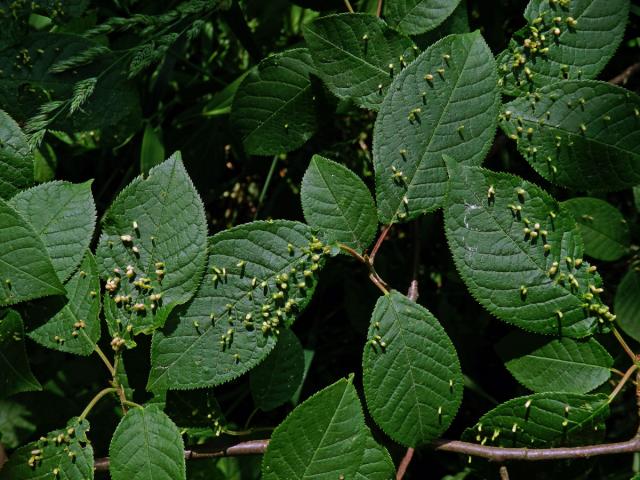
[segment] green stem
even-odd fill
[[[97,344],[94,349],[95,351],[108,369],[112,377],[115,377],[116,372],[114,367],[103,352]]]
[[[109,387],[102,390],[96,394],[83,411],[79,417],[80,421],[86,418],[86,417],[101,398],[110,393],[115,393],[118,389],[111,387]]]
[[[264,199],[266,195],[266,192],[271,182],[275,169],[278,159],[278,155],[274,155],[268,174],[259,197],[258,204],[254,216],[254,220],[256,220],[261,207],[262,207]]]
[[[608,399],[608,403],[611,403],[622,389],[626,383],[637,369],[638,369],[638,365],[634,364],[627,370],[622,378],[618,384],[609,396]]]

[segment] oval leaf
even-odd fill
[[[376,198],[378,205],[378,216],[383,223],[411,219],[442,206],[448,174],[441,156],[446,153],[462,163],[479,166],[494,138],[500,99],[494,60],[490,50],[480,34],[474,33],[447,36],[429,48],[395,78],[382,105],[374,127],[373,157],[376,176]]]
[[[0,199],[0,244],[2,248],[0,252],[0,306],[6,306],[23,301],[51,295],[64,295],[65,291],[57,276],[45,246],[35,230],[11,205]]]
[[[359,177],[346,167],[318,155],[314,155],[302,181],[301,192],[301,198],[305,219],[309,224],[322,230],[328,241],[334,241],[342,243],[361,252],[367,248],[375,236],[378,225],[374,201],[367,187]]]
[[[503,78],[505,92],[510,95],[520,95],[528,91],[566,79],[594,79],[613,55],[622,40],[629,9],[629,0],[572,0],[568,2],[562,2],[546,0],[531,0],[525,11],[525,17],[529,24],[516,34],[510,43],[509,48],[498,57],[498,62]]]
[[[415,52],[412,48],[413,43],[409,38],[392,29],[382,20],[372,15],[347,13],[320,17],[305,27],[304,35],[318,73],[330,90],[340,99],[353,99],[358,105],[377,111],[393,78],[390,74],[389,64],[395,64],[405,55],[407,63],[414,58]]]
[[[33,375],[31,371],[25,348],[23,323],[20,314],[13,310],[6,310],[0,313],[0,398],[7,397],[20,392],[41,390],[41,385]]]
[[[161,479],[172,480],[186,479],[184,444],[179,430],[167,415],[155,407],[131,408],[123,418],[115,430],[109,449],[110,461],[110,472],[112,480],[157,480]]]
[[[126,336],[126,326],[132,325],[134,333],[152,331],[163,324],[167,314],[175,305],[184,303],[192,297],[200,281],[206,258],[206,240],[207,228],[203,204],[183,165],[179,154],[175,154],[166,161],[151,169],[147,178],[137,177],[117,197],[102,220],[103,229],[96,255],[101,275],[107,282],[106,289],[116,302],[122,337]]]
[[[44,346],[55,350],[82,355],[89,355],[94,352],[97,343],[100,337],[101,330],[99,314],[101,308],[99,295],[100,287],[97,264],[92,254],[88,251],[78,270],[65,285],[67,293],[66,298],[61,307],[58,299],[44,302],[44,312],[39,312],[41,318],[51,318],[44,324],[29,333],[30,338]]]
[[[263,458],[262,468],[264,480],[279,480],[323,478],[354,478],[365,451],[365,443],[368,433],[357,393],[350,380],[343,379],[317,393],[297,407],[273,432],[269,445]]]
[[[310,77],[312,61],[307,49],[293,49],[266,58],[244,78],[233,99],[230,121],[233,128],[237,130],[247,153],[253,155],[274,155],[300,148],[317,130],[317,117],[314,96]]]
[[[624,332],[636,340],[640,342],[640,272],[631,269],[623,278],[618,287],[615,296],[614,305],[617,321]]]
[[[535,337],[518,332],[514,332],[503,339],[496,347],[508,370],[521,384],[535,392],[553,392],[586,393],[596,388],[609,379],[613,359],[602,345],[592,338],[583,341],[566,338],[549,339],[541,337]]]
[[[606,395],[582,395],[567,393],[541,393],[513,399],[498,406],[480,418],[477,424],[464,432],[463,439],[485,444],[490,446],[544,448],[596,443],[601,442],[605,428],[605,421],[609,415],[609,403]]]
[[[585,254],[597,259],[607,261],[614,261],[628,253],[630,245],[630,233],[628,224],[618,209],[607,202],[596,198],[584,197],[580,198],[574,198],[561,203],[573,214],[584,241]]]
[[[462,400],[463,378],[455,349],[445,331],[429,311],[396,291],[392,291],[379,299],[374,310],[363,357],[363,382],[368,409],[376,423],[392,438],[400,443],[414,447],[435,439],[448,428],[457,412]]]
[[[66,281],[81,262],[92,238],[96,220],[96,209],[91,190],[91,181],[80,184],[73,184],[69,182],[56,181],[42,184],[22,192],[11,199],[11,203],[14,207],[34,228],[46,247],[60,281]]]
[[[453,162],[447,163],[450,167],[450,189],[445,210],[445,225],[448,241],[456,266],[472,295],[488,310],[502,320],[533,332],[575,337],[582,337],[591,334],[598,324],[598,318],[610,320],[612,316],[599,299],[601,279],[582,257],[582,240],[572,216],[544,191],[535,185],[509,174],[496,173],[476,167],[462,167]]]
[[[276,346],[263,362],[250,372],[250,386],[252,396],[257,407],[265,411],[271,410],[285,403],[292,398],[302,381],[304,368],[304,356],[302,346],[295,334],[289,330],[282,330]]]
[[[385,17],[391,25],[408,34],[413,35],[424,33],[435,28],[445,21],[453,12],[461,0],[387,0],[385,3]]]
[[[547,180],[577,190],[620,190],[640,183],[640,96],[608,83],[592,81],[571,81],[543,87],[533,99],[519,98],[505,105],[500,125],[506,134],[517,141],[518,149],[536,171]]]
[[[6,113],[0,109],[0,198],[7,199],[13,196],[20,190],[33,184],[34,180],[34,157],[28,144],[26,137],[16,122]]]
[[[28,444],[15,451],[0,471],[0,480],[55,480],[59,479],[70,480],[92,480],[94,476],[94,460],[93,449],[86,435],[89,428],[89,422],[75,418],[70,420],[65,428],[53,431],[36,441]]]
[[[264,359],[274,347],[280,329],[289,327],[310,300],[316,285],[316,274],[326,253],[321,243],[313,236],[309,227],[300,223],[280,220],[267,222],[254,222],[223,231],[210,239],[207,273],[195,297],[186,305],[175,310],[163,330],[154,335],[152,347],[152,365],[148,385],[148,390],[184,389],[218,385],[233,379],[254,367]]]

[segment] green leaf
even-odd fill
[[[269,411],[285,403],[292,398],[302,381],[304,366],[304,356],[302,346],[295,334],[289,330],[283,330],[274,349],[267,357],[265,361],[252,370],[249,376],[251,392],[255,405],[264,411]]]
[[[310,300],[316,285],[316,273],[322,264],[322,257],[327,251],[313,235],[309,227],[301,223],[280,220],[265,222],[261,221],[244,224],[217,234],[209,241],[209,262],[204,279],[196,295],[188,304],[176,309],[171,315],[163,330],[154,334],[151,357],[152,366],[148,384],[148,390],[185,389],[218,385],[233,379],[253,368],[265,358],[274,347],[279,331],[290,326]]]
[[[566,3],[544,0],[531,0],[526,9],[524,15],[528,25],[514,35],[507,49],[497,59],[503,77],[504,91],[510,95],[521,95],[525,92],[566,79],[593,79],[600,73],[614,53],[622,40],[629,8],[629,0],[572,0]]]
[[[463,378],[455,349],[446,333],[435,317],[427,310],[396,291],[392,291],[379,299],[373,312],[363,357],[363,383],[368,408],[374,420],[395,441],[413,447],[426,443],[440,436],[450,425],[457,412],[462,400]]]
[[[250,72],[246,71],[233,81],[221,90],[215,93],[211,99],[206,105],[201,114],[206,117],[211,117],[230,114],[231,110],[233,99],[240,85],[244,79]]]
[[[269,445],[263,457],[262,471],[264,480],[287,479],[340,478],[354,478],[364,454],[366,437],[370,435],[364,423],[364,418],[356,390],[350,380],[342,379],[317,393],[298,406],[273,432]]]
[[[461,0],[387,0],[384,5],[385,7],[384,13],[386,18],[391,25],[408,34],[412,35],[424,33],[435,28],[445,21],[452,13]]]
[[[480,443],[484,442],[487,446],[544,448],[596,443],[601,442],[605,429],[604,422],[609,415],[609,403],[606,395],[583,395],[568,393],[541,393],[513,399],[498,406],[480,418],[477,424],[464,432],[463,439]]]
[[[230,120],[232,128],[237,130],[247,153],[253,155],[273,155],[294,150],[303,145],[315,132],[318,126],[314,95],[310,75],[312,61],[307,49],[292,49],[269,57],[261,61],[257,68],[251,71],[242,82],[234,96]]]
[[[488,310],[502,320],[533,332],[574,337],[590,335],[597,326],[599,317],[610,321],[611,315],[599,299],[601,279],[593,267],[583,260],[582,240],[572,216],[542,189],[518,177],[474,167],[462,167],[452,161],[448,163],[451,179],[445,212],[445,225],[448,241],[456,266],[472,295]]]
[[[367,187],[359,177],[346,167],[318,155],[314,155],[302,180],[301,193],[301,198],[305,219],[311,226],[319,228],[330,242],[340,242],[360,252],[364,251],[371,243],[376,234],[378,225],[374,201]]]
[[[49,295],[64,294],[64,289],[57,276],[44,244],[34,229],[11,205],[0,199],[0,244],[2,248],[0,252],[0,306],[4,306]]]
[[[442,206],[448,175],[441,155],[448,154],[465,165],[480,165],[494,138],[500,99],[494,61],[490,50],[481,35],[477,32],[448,36],[430,47],[396,77],[382,105],[374,127],[373,157],[376,174],[376,195],[379,219],[384,223],[412,219]]]
[[[33,184],[34,180],[34,157],[28,144],[26,137],[16,122],[6,113],[0,109],[0,198],[7,199],[16,194],[19,190],[27,187]]]
[[[364,108],[378,110],[393,78],[388,65],[394,64],[397,69],[403,68],[398,61],[408,63],[415,58],[415,53],[412,49],[413,42],[407,37],[390,28],[384,21],[372,15],[347,13],[320,17],[305,27],[304,36],[318,73],[328,87],[339,99],[351,99]]]
[[[145,408],[131,408],[123,418],[115,430],[109,449],[110,461],[110,472],[112,480],[123,480],[186,479],[186,472],[183,441],[179,430],[169,417],[160,410],[154,407]]]
[[[141,148],[140,159],[140,171],[146,175],[150,169],[163,162],[165,158],[165,150],[159,133],[151,125],[147,124],[144,131]]]
[[[605,82],[587,81],[568,81],[544,87],[537,92],[532,99],[518,98],[505,105],[500,124],[504,132],[517,142],[518,150],[541,176],[554,183],[577,190],[621,190],[640,183],[640,96],[622,88]]]
[[[66,301],[61,308],[58,301],[51,301],[49,306],[53,316],[46,323],[29,333],[30,338],[44,346],[55,350],[82,355],[89,355],[93,353],[100,337],[101,329],[99,314],[101,308],[99,295],[100,287],[97,264],[92,254],[88,251],[79,269],[64,286],[67,292]],[[46,314],[45,318],[51,316]]]
[[[393,478],[395,474],[395,466],[390,455],[386,449],[378,444],[369,431],[365,439],[363,456],[359,467],[354,477],[355,480],[389,480]]]
[[[434,43],[445,36],[452,34],[468,33],[470,30],[467,8],[467,4],[466,0],[462,0],[458,5],[450,16],[441,24],[437,27],[423,34],[412,36],[412,38],[418,47],[425,50],[430,44]]]
[[[614,301],[614,309],[618,323],[623,331],[631,337],[640,342],[640,272],[633,269],[626,273],[617,288]]]
[[[604,347],[593,338],[578,340],[563,338],[550,339],[525,334],[521,332],[514,332],[502,339],[496,348],[510,373],[523,385],[535,392],[564,392],[582,394],[595,389],[609,379],[613,360]]]
[[[16,448],[28,437],[35,431],[36,426],[31,420],[32,412],[21,403],[16,402],[9,400],[0,400],[0,441],[2,445],[8,448]]]
[[[585,254],[597,259],[605,261],[614,261],[627,254],[630,246],[630,233],[628,224],[618,209],[607,202],[596,198],[582,197],[568,200],[562,203],[574,216],[584,241]]]
[[[25,348],[23,323],[20,314],[13,310],[0,311],[0,398],[7,397],[20,392],[41,390],[41,385],[31,372]]]
[[[132,325],[134,333],[142,332],[147,333],[162,325],[171,309],[176,305],[185,303],[192,297],[200,282],[206,259],[206,242],[207,226],[203,204],[181,161],[180,153],[176,153],[163,163],[151,169],[147,178],[140,176],[133,180],[118,196],[102,219],[103,230],[96,254],[101,275],[107,282],[107,289],[115,301],[121,322],[120,327],[125,330],[128,325]]]
[[[38,440],[30,443],[16,450],[0,471],[0,480],[56,480],[60,479],[69,480],[92,480],[94,476],[94,464],[93,449],[86,435],[89,428],[89,422],[73,417],[63,429],[55,430]]]
[[[18,194],[9,201],[13,206],[33,227],[44,243],[59,279],[63,282],[67,280],[82,260],[92,238],[95,226],[96,216],[96,209],[91,191],[91,181],[80,184],[73,184],[69,182],[55,181],[36,186]]]

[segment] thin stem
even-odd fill
[[[383,230],[377,240],[369,256],[371,264],[373,264],[376,255],[379,249],[386,237],[388,233],[392,226],[392,224],[388,224]]]
[[[262,206],[267,190],[271,182],[272,178],[278,159],[278,155],[275,155],[272,160],[272,162],[266,178],[265,182],[261,191],[256,209],[254,216],[254,220],[257,218],[259,211]]]
[[[135,402],[127,400],[125,400],[122,402],[126,405],[131,407],[143,409],[144,407],[141,405]]]
[[[344,0],[345,5],[349,13],[355,13],[354,10],[351,5],[349,1],[350,0]]]
[[[628,345],[620,333],[614,325],[611,325],[612,332],[627,354],[632,360],[634,363],[637,361],[637,357],[635,353],[633,351]]]
[[[86,417],[101,398],[110,393],[115,393],[117,389],[112,387],[109,387],[102,390],[95,395],[83,411],[79,417],[80,421],[86,418]]]
[[[367,264],[369,263],[367,259],[361,255],[356,251],[352,248],[346,245],[342,244],[338,244],[339,248],[344,251],[348,253],[362,263]]]
[[[260,410],[259,408],[255,408],[251,413],[245,423],[244,428],[245,430],[248,429],[250,424],[254,417],[259,411]]]
[[[273,431],[275,427],[256,427],[248,429],[237,431],[233,430],[229,430],[225,428],[222,428],[222,433],[233,436],[244,436],[251,435],[258,432]]]
[[[626,383],[630,378],[634,372],[638,369],[638,365],[634,364],[626,371],[624,375],[610,395],[609,394],[608,403],[611,403],[622,389]]]
[[[381,17],[382,12],[382,8],[383,0],[378,0],[377,8],[376,13],[377,17]]]
[[[112,377],[115,377],[116,372],[114,367],[104,353],[97,344],[96,346],[95,344],[95,351],[103,362],[109,371]]]
[[[406,452],[397,470],[396,476],[396,480],[402,480],[411,461],[413,457],[414,452],[414,448],[409,447]]]
[[[385,287],[382,282],[380,278],[375,272],[371,272],[369,275],[370,280],[383,292],[386,296],[389,292]]]

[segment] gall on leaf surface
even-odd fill
[[[592,334],[600,322],[607,322],[612,318],[608,308],[600,301],[601,279],[593,267],[583,260],[583,242],[573,217],[542,189],[531,183],[513,175],[494,172],[477,167],[464,167],[453,161],[449,161],[450,186],[445,207],[445,231],[456,267],[473,297],[489,311],[503,321],[533,332],[573,337],[583,337]]]
[[[374,126],[373,157],[376,182],[376,197],[379,221],[386,224],[402,220],[410,220],[442,206],[448,178],[442,155],[448,154],[464,165],[481,165],[495,135],[500,98],[494,59],[490,50],[480,33],[476,31],[468,34],[456,34],[445,37],[430,47],[405,69],[394,71],[395,78],[381,107]]]
[[[151,355],[151,370],[147,387],[151,391],[171,389],[188,389],[219,385],[231,380],[248,371],[262,361],[274,348],[280,330],[289,327],[310,301],[316,286],[317,275],[329,250],[314,236],[310,227],[299,222],[277,220],[251,222],[216,234],[209,240],[209,259],[205,275],[197,293],[189,303],[174,310],[164,328],[154,334]]]

